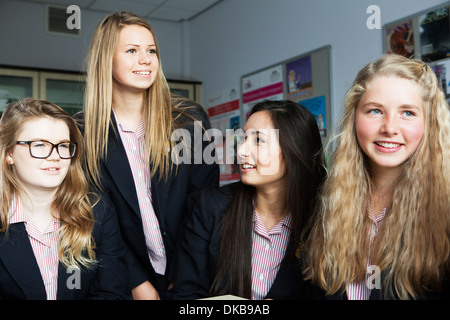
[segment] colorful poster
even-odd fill
[[[240,128],[240,104],[237,92],[234,88],[217,94],[208,99],[208,103],[210,106],[208,109],[208,114],[210,118],[212,128],[219,129],[222,133],[222,140],[218,139],[215,139],[215,147],[220,170],[220,184],[222,185],[240,180],[239,167],[237,163],[237,141],[232,134],[229,133]],[[227,136],[234,140],[227,143]]]
[[[292,100],[297,100],[306,97],[311,96],[313,92],[312,83],[311,56],[307,55],[296,60],[286,63],[286,72],[287,94],[287,99]]]
[[[283,88],[282,69],[282,65],[277,65],[277,66],[269,68],[257,73],[242,78],[242,91],[243,95],[242,100],[242,104],[245,120],[248,119],[248,115],[254,105],[259,102],[265,100],[280,100],[284,99]]]
[[[320,133],[321,136],[324,137],[327,135],[326,120],[326,114],[325,110],[326,106],[325,101],[325,96],[320,96],[318,97],[317,97],[305,100],[299,101],[299,103],[309,110],[315,117],[317,121],[318,126]]]
[[[400,23],[390,26],[386,28],[386,52],[392,54],[392,53],[404,56],[410,59],[414,54],[414,45],[413,28],[413,24],[412,20],[407,20]]]

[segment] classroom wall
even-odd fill
[[[359,69],[364,65],[382,54],[382,29],[369,30],[365,24],[370,15],[365,12],[369,5],[378,5],[381,10],[381,25],[394,21],[446,2],[446,0],[249,0],[225,0],[192,20],[179,23],[150,20],[162,52],[163,69],[168,78],[197,80],[203,82],[202,91],[203,102],[205,106],[207,97],[215,92],[232,87],[239,88],[241,76],[326,45],[331,45],[331,82],[332,124],[336,123],[341,113],[344,96]],[[45,34],[45,5],[38,3],[0,0],[0,65],[6,65],[69,70],[83,70],[85,56],[93,30],[106,13],[82,10],[81,37],[71,37]]]
[[[385,24],[447,2],[442,0],[305,0],[225,0],[190,22],[191,52],[190,68],[192,77],[200,79],[203,83],[203,101],[204,105],[209,94],[235,86],[240,89],[240,77],[244,75],[326,45],[331,45],[331,71],[332,121],[334,125],[341,114],[344,97],[359,69],[382,54],[382,30],[368,30],[366,22],[370,15],[366,13],[368,6],[379,5],[381,12],[381,27]]]
[[[75,71],[84,70],[84,63],[93,31],[100,21],[108,14],[104,12],[81,10],[81,28],[79,37],[49,34],[45,30],[45,4],[39,3],[10,0],[0,0],[0,65],[19,66],[38,68],[44,68]],[[184,33],[183,24],[157,20],[153,20],[151,24],[161,49],[161,53],[164,58],[162,66],[167,76],[177,79],[185,76],[186,57],[181,50],[183,41],[188,38]],[[74,0],[73,5],[78,2]]]

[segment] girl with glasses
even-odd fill
[[[127,299],[127,280],[125,276],[124,248],[120,235],[116,216],[106,197],[99,197],[88,193],[89,187],[81,165],[83,148],[82,137],[73,119],[65,111],[48,101],[33,99],[24,99],[7,106],[2,116],[0,124],[0,161],[1,165],[0,184],[0,299],[49,299]]]

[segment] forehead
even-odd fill
[[[142,42],[147,42],[147,44],[154,44],[154,39],[152,34],[149,29],[145,28],[144,26],[136,25],[126,25],[119,31],[119,43],[123,45],[128,44],[138,44]]]
[[[244,131],[251,130],[273,129],[274,129],[273,123],[271,118],[269,112],[265,111],[258,111],[250,116],[247,121],[244,127]]]
[[[67,125],[63,120],[47,117],[40,117],[38,118],[34,118],[27,120],[23,123],[22,127],[18,136],[18,139],[44,139],[49,141],[58,140],[56,141],[70,139],[70,133],[69,129]]]

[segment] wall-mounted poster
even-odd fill
[[[215,94],[208,99],[208,113],[211,123],[211,127],[220,130],[223,138],[222,141],[215,141],[215,148],[220,171],[220,184],[222,185],[237,181],[240,179],[239,167],[237,163],[237,142],[234,137],[230,132],[240,128],[240,118],[239,97],[236,89],[234,88]],[[227,137],[233,140],[227,141]]]
[[[286,63],[286,72],[287,94],[287,99],[292,100],[297,100],[302,98],[307,97],[312,95],[312,78],[311,61],[311,57],[312,56],[308,55],[292,61]]]
[[[446,6],[419,16],[420,36],[420,40],[422,59],[427,62],[443,59],[450,56],[450,20],[449,7]]]
[[[315,117],[316,118],[321,137],[325,137],[327,133],[326,122],[326,109],[325,96],[320,96],[318,97],[312,98],[305,100],[300,101],[299,103],[309,110]]]
[[[387,53],[392,53],[404,56],[408,58],[412,57],[414,54],[414,43],[413,28],[413,24],[412,20],[405,20],[405,21],[395,24],[386,28],[385,32],[386,50]]]
[[[283,86],[282,65],[278,65],[273,67],[270,67],[264,70],[242,78],[241,83],[243,95],[242,94],[243,112],[245,119],[248,119],[248,115],[254,105],[259,102],[267,99],[270,100],[280,100],[284,99]]]

